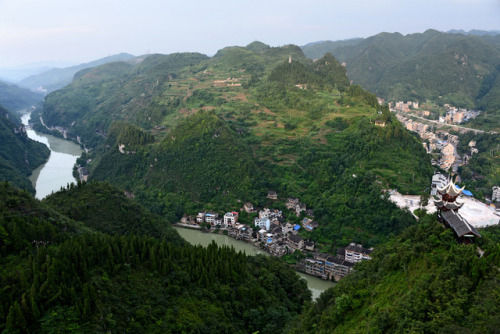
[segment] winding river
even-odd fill
[[[218,245],[233,246],[236,251],[243,251],[248,255],[255,255],[262,254],[268,256],[268,253],[256,247],[249,243],[232,238],[228,236],[211,233],[202,233],[201,231],[179,227],[174,227],[183,238],[190,243],[196,245],[208,246],[214,240]],[[312,293],[312,298],[315,299],[325,290],[336,284],[330,281],[326,281],[319,278],[302,273],[297,272],[300,276],[306,280],[308,286]]]
[[[51,152],[50,156],[47,162],[34,170],[30,178],[33,185],[36,190],[36,198],[41,199],[65,186],[69,183],[75,182],[72,172],[76,160],[82,153],[80,146],[70,141],[34,131],[28,125],[31,115],[29,112],[22,115],[22,122],[26,127],[28,137],[44,144],[48,146]],[[213,241],[220,245],[232,246],[238,251],[243,251],[248,255],[253,255],[262,254],[267,256],[269,254],[250,244],[227,236],[210,233],[202,233],[199,231],[175,227],[181,236],[190,243],[206,246]],[[333,286],[335,283],[327,281],[308,275],[301,273],[297,273],[306,280],[309,288],[312,292],[313,299],[316,299],[326,289]]]
[[[27,134],[29,138],[47,145],[51,152],[48,161],[44,164],[35,169],[30,177],[30,179],[36,191],[36,198],[42,199],[53,192],[58,191],[61,187],[65,187],[69,183],[76,182],[72,174],[74,165],[77,158],[81,155],[83,151],[80,146],[70,141],[34,131],[28,125],[32,113],[26,113],[21,116],[22,123],[26,126]]]

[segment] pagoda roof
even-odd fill
[[[455,197],[461,194],[465,187],[465,186],[461,188],[456,187],[452,181],[443,187],[437,187],[438,192],[442,195],[446,194],[447,195],[451,197]]]
[[[454,201],[456,202],[446,202],[441,199],[439,200],[434,200],[434,204],[440,209],[442,209],[444,208],[448,210],[457,210],[461,208],[462,207],[464,203],[462,202]]]
[[[442,213],[442,216],[444,219],[454,231],[458,237],[462,237],[467,234],[472,234],[478,237],[481,237],[480,233],[462,217],[457,213],[453,211],[447,211]]]

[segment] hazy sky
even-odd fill
[[[321,40],[337,40],[358,37],[366,37],[385,31],[407,33],[422,32],[430,28],[445,31],[452,29],[463,29],[500,30],[500,0],[351,0],[347,1],[329,0],[289,1],[273,0],[140,0],[0,0],[0,67],[7,67],[42,61],[69,61],[75,63],[86,62],[121,52],[126,52],[136,55],[155,52],[164,53],[195,51],[212,56],[218,49],[231,45],[246,45],[257,39],[274,47],[291,43],[299,45]]]

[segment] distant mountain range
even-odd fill
[[[474,29],[467,32],[461,29],[458,30],[454,29],[453,30],[449,30],[447,33],[451,33],[467,35],[482,36],[494,36],[500,34],[500,30],[491,30],[487,31],[481,30],[476,30]]]
[[[15,112],[23,109],[28,108],[39,103],[43,99],[43,95],[39,93],[36,93],[28,89],[19,87],[16,85],[11,83],[0,81],[0,104],[10,111]]]
[[[497,110],[500,104],[500,34],[495,32],[471,31],[467,33],[463,31],[451,31],[454,33],[445,33],[434,30],[429,30],[423,33],[410,34],[405,36],[399,33],[381,33],[368,38],[331,42],[311,43],[302,47],[305,54],[314,60],[329,52],[346,65],[347,74],[352,81],[388,100],[415,100],[422,101],[431,100],[455,105],[460,107],[477,108],[488,110]]]
[[[112,62],[129,60],[135,56],[125,53],[121,53],[119,54],[99,59],[91,62],[69,67],[61,68],[53,68],[42,72],[38,74],[32,75],[23,79],[18,82],[19,85],[33,90],[39,91],[44,94],[63,87],[70,83],[77,72],[84,69]]]

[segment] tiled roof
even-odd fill
[[[447,211],[442,213],[442,215],[445,220],[454,231],[459,238],[467,234],[471,233],[479,237],[481,237],[480,233],[462,217],[454,211]]]

